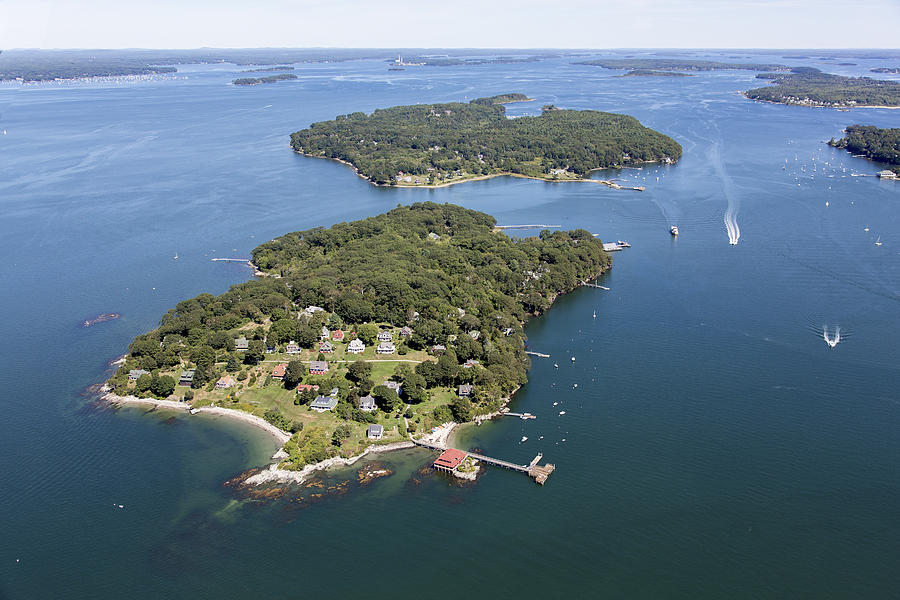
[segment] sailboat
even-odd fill
[[[178,256],[177,251],[173,258],[174,260],[178,260],[179,257]]]
[[[593,314],[593,318],[596,319],[597,315],[596,316],[596,311],[594,311]]]
[[[879,236],[875,242],[875,245],[880,247],[881,245],[882,247],[882,243]]]

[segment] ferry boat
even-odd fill
[[[671,226],[669,231],[672,236],[678,236],[679,232],[677,226],[673,226],[675,225]]]

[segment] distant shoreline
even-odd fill
[[[379,184],[362,174],[356,166],[342,159],[323,156],[318,156],[295,150],[296,154],[311,158],[334,161],[350,167],[358,177],[377,187],[400,189],[434,189],[448,187],[453,185],[475,181],[482,181],[504,176],[543,181],[547,183],[568,183],[573,182],[580,183],[587,182],[605,185],[613,189],[622,189],[638,191],[644,191],[643,186],[627,187],[610,180],[602,180],[585,178],[573,179],[555,179],[532,176],[509,172],[503,172],[466,178],[456,181],[451,181],[438,184],[403,185]],[[625,167],[599,167],[590,171],[592,172],[605,169],[621,169]],[[658,161],[647,161],[640,164],[652,164]]]
[[[746,95],[746,92],[740,92],[740,95],[747,99],[756,102],[770,104],[811,108],[840,109],[853,109],[857,108],[872,109],[892,109],[890,110],[900,109],[900,106],[868,105],[840,105],[810,104],[805,104],[790,102],[782,102],[752,98]]]

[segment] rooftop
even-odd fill
[[[467,457],[467,453],[456,449],[451,448],[444,451],[434,462],[433,466],[451,470],[456,468]]]

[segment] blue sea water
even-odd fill
[[[751,71],[709,72],[689,78],[618,78],[610,71],[559,58],[523,64],[408,69],[391,73],[378,61],[295,65],[299,80],[246,88],[227,85],[242,68],[231,65],[185,65],[174,78],[0,86],[0,205],[2,220],[0,422],[0,598],[194,598],[398,596],[553,597],[890,597],[896,595],[900,521],[900,184],[871,177],[880,167],[823,144],[851,123],[900,127],[898,111],[858,109],[849,112],[753,103],[737,92],[760,84]],[[632,242],[601,282],[611,290],[582,289],[563,297],[527,330],[531,347],[552,357],[537,359],[513,407],[537,415],[531,422],[508,419],[461,432],[457,443],[522,463],[540,452],[558,468],[544,488],[515,473],[490,469],[473,487],[419,472],[431,455],[417,449],[382,457],[396,473],[369,486],[313,504],[245,502],[221,483],[244,469],[264,464],[276,446],[256,430],[218,418],[97,408],[83,389],[104,379],[110,362],[178,300],[246,281],[252,274],[242,265],[209,262],[213,256],[246,257],[255,245],[285,232],[365,217],[418,200],[454,203],[493,214],[501,224],[547,222]],[[536,101],[507,106],[511,115],[537,114],[543,104],[628,113],[681,142],[685,157],[676,165],[597,173],[647,190],[613,190],[600,185],[501,178],[431,190],[374,188],[340,164],[292,154],[287,134],[322,119],[396,104],[464,100],[504,92],[524,92]],[[748,54],[751,60],[813,65],[844,74],[861,74],[885,61],[855,59],[853,68]],[[79,322],[103,312],[121,312],[122,318],[85,329]],[[843,336],[833,349],[822,339],[825,327]]]

